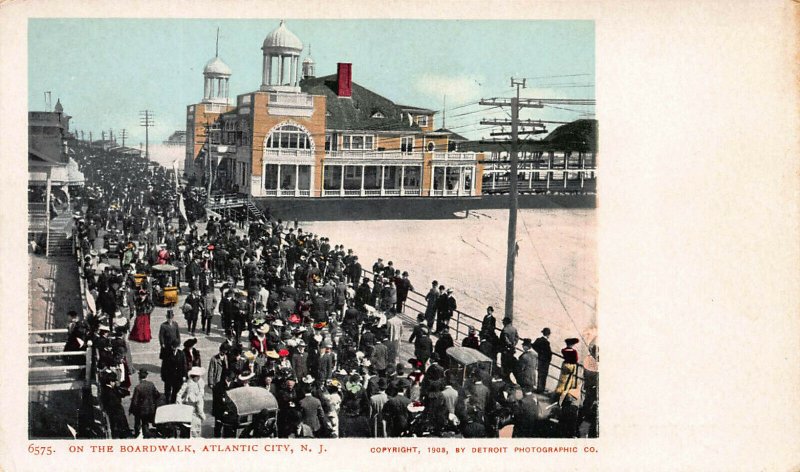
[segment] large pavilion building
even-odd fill
[[[455,152],[456,144],[465,139],[445,129],[434,129],[434,110],[398,104],[353,82],[353,66],[349,63],[339,63],[335,74],[319,77],[315,76],[315,63],[309,54],[302,62],[303,42],[282,23],[264,39],[261,84],[257,90],[230,98],[228,84],[233,71],[216,55],[204,68],[204,95],[201,102],[187,106],[186,155],[185,171],[190,179],[207,184],[210,177],[214,188],[231,190],[257,197],[467,196],[481,194],[484,154],[480,152]]]

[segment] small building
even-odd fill
[[[79,171],[77,163],[69,157],[67,144],[71,136],[69,132],[69,121],[71,117],[66,115],[59,100],[52,111],[29,111],[28,200],[29,224],[29,238],[40,241],[41,246],[48,240],[50,231],[55,230],[62,230],[71,222],[70,203],[70,188],[84,185],[84,175]]]
[[[171,146],[186,146],[186,131],[182,130],[176,130],[165,140],[163,142],[164,145]]]
[[[186,157],[184,169],[188,178],[219,189],[234,191],[257,197],[460,196],[481,194],[483,152],[455,152],[456,144],[465,139],[447,130],[434,128],[435,111],[427,108],[399,104],[354,82],[352,63],[339,63],[334,74],[317,77],[314,60],[309,55],[300,63],[304,43],[282,23],[264,39],[262,46],[262,77],[259,89],[230,99],[228,85],[233,71],[216,55],[204,67],[204,94],[202,102],[187,106]]]
[[[596,190],[597,120],[581,119],[558,127],[542,140],[521,140],[518,149],[518,192],[523,193],[591,193]],[[483,194],[508,193],[510,186],[510,144],[504,141],[483,140],[459,142],[457,148],[462,151],[485,153],[486,157],[482,185]]]

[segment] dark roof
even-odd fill
[[[525,140],[520,140],[520,149],[524,151],[562,151],[597,152],[597,120],[581,119],[558,127],[546,137],[540,140],[531,141]],[[507,140],[480,140],[463,142],[458,145],[458,151],[474,151],[497,152],[510,150]]]
[[[560,126],[551,132],[544,140],[545,141],[555,146],[561,146],[564,150],[581,151],[596,151],[597,147],[597,120],[591,119],[581,119],[570,123]]]
[[[450,135],[449,138],[450,141],[459,142],[465,142],[469,140],[467,138],[452,131],[446,128],[441,128],[437,130],[434,132],[439,133],[445,133]]]
[[[402,115],[405,108],[380,95],[352,82],[352,97],[338,97],[337,92],[337,75],[329,75],[324,77],[307,78],[301,81],[300,86],[302,91],[313,95],[326,95],[327,110],[326,125],[327,129],[354,130],[394,131],[406,131],[421,132],[420,127],[415,124],[409,124],[408,119]],[[377,112],[381,113],[385,118],[371,118]]]
[[[413,112],[424,114],[434,114],[437,113],[433,110],[425,108],[417,107],[413,106],[401,105],[396,105],[402,110],[404,111]]]

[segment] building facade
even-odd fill
[[[228,96],[228,81],[232,72],[219,57],[213,58],[204,69],[205,86],[203,101],[187,106],[186,159],[185,170],[189,178],[217,189],[231,190],[257,197],[468,196],[481,194],[483,156],[482,152],[455,152],[455,142],[464,139],[445,129],[434,129],[434,110],[398,104],[353,82],[353,64],[339,63],[335,74],[316,78],[314,61],[309,55],[301,62],[303,43],[282,23],[265,38],[262,47],[262,75],[259,90],[239,95],[232,101]]]

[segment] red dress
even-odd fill
[[[151,342],[150,312],[152,311],[152,305],[148,303],[142,303],[137,309],[137,314],[131,331],[129,337],[130,340],[140,342]]]

